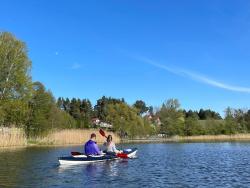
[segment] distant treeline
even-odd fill
[[[123,136],[135,137],[140,136],[153,135],[161,133],[167,136],[178,135],[194,135],[217,134],[226,134],[245,133],[250,132],[250,111],[248,110],[226,108],[225,113],[225,117],[223,120],[218,113],[208,109],[207,110],[201,109],[199,111],[185,110],[181,109],[178,99],[170,99],[163,103],[160,108],[155,109],[151,106],[146,105],[144,101],[138,100],[132,105],[128,104],[124,99],[118,99],[104,96],[96,101],[94,105],[88,99],[66,98],[61,98],[55,99],[50,91],[40,82],[33,82],[30,74],[31,66],[31,62],[27,54],[27,49],[25,43],[17,39],[10,33],[5,32],[1,32],[0,37],[0,126],[11,127],[20,127],[24,129],[27,137],[40,136],[47,134],[50,131],[55,129],[82,128],[92,128],[93,124],[92,120],[96,119],[113,125],[112,130]]]
[[[155,114],[160,120],[160,125],[159,131],[168,135],[181,135],[185,136],[198,135],[210,135],[227,134],[246,133],[250,132],[250,110],[234,109],[228,107],[225,111],[225,117],[223,120],[218,113],[210,110],[205,110],[201,109],[199,112],[182,110],[179,103],[177,99],[171,99],[162,105],[159,111]]]

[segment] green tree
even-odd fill
[[[237,131],[237,123],[235,119],[234,118],[234,111],[233,109],[228,107],[225,111],[225,126],[226,134],[235,134]]]
[[[27,122],[28,121],[29,107],[27,102],[23,100],[19,99],[16,99],[12,100],[7,100],[2,103],[3,104],[1,107],[3,115],[2,118],[2,124],[9,127],[13,126],[16,127],[23,127]],[[1,117],[0,119],[1,121]]]
[[[17,39],[11,34],[3,31],[0,35],[0,68],[1,72],[0,77],[0,100],[9,99],[20,99],[28,98],[29,100],[31,88],[31,80],[30,73],[31,63],[27,55],[27,49],[25,44],[21,41]]]
[[[48,122],[50,125],[50,127],[48,127],[48,130],[64,129],[68,129],[75,128],[77,127],[76,122],[72,116],[71,116],[66,112],[60,109],[54,104],[52,104],[51,107],[49,115]]]
[[[186,112],[184,109],[183,113],[184,113],[186,118],[191,117],[195,118],[195,119],[199,120],[199,116],[197,111],[194,111],[190,110]]]
[[[246,127],[248,132],[250,132],[250,110],[249,110],[245,113],[244,118],[246,122]]]
[[[184,134],[187,136],[198,135],[202,134],[202,128],[199,123],[198,120],[199,118],[197,114],[195,113],[191,113],[190,115],[190,112],[188,116],[185,120],[185,127]]]
[[[109,97],[110,98],[108,98],[104,96],[102,98],[97,100],[97,103],[94,108],[95,113],[98,118],[103,121],[106,121],[106,118],[108,114],[107,113],[107,106],[110,104],[118,104],[125,103],[124,99],[123,98],[121,99],[117,99]]]
[[[142,117],[137,114],[137,110],[135,108],[131,107],[125,103],[117,103],[115,104],[109,104],[107,107],[107,118],[106,116],[107,121],[113,125],[113,129],[117,132],[122,136],[126,134],[130,137],[140,136],[144,136],[148,134],[150,134],[151,129],[149,123],[145,123]]]
[[[85,99],[84,98],[81,102],[80,109],[81,116],[84,122],[84,126],[87,128],[88,127],[90,127],[91,123],[91,119],[93,115],[93,110],[92,105],[90,101],[91,100]]]
[[[200,119],[200,120],[213,119],[220,120],[222,119],[219,113],[216,112],[209,109],[206,110],[200,109],[199,113],[198,114],[198,115]]]
[[[32,98],[29,103],[30,109],[30,117],[28,122],[26,126],[26,132],[28,137],[33,136],[39,136],[48,133],[48,132],[52,127],[51,123],[49,120],[51,113],[51,109],[55,103],[54,99],[52,95],[48,90],[47,92],[43,84],[39,82],[35,82],[33,85],[33,94]]]
[[[77,123],[77,127],[79,128],[83,128],[84,126],[84,124],[83,119],[81,115],[80,110],[81,101],[79,99],[73,98],[72,99],[70,102],[70,106],[69,104],[70,107],[69,114],[75,119]]]
[[[1,116],[0,121],[0,125],[11,126],[9,125],[20,126],[25,124],[27,118],[28,112],[28,108],[27,104],[31,96],[32,84],[30,74],[31,63],[27,55],[27,49],[25,44],[21,41],[17,39],[11,34],[7,32],[0,32],[0,68],[1,72],[0,77],[0,110]]]
[[[80,114],[80,105],[79,101],[75,98],[72,98],[71,102],[70,103],[70,108],[69,112],[72,117],[77,120],[80,120],[81,115]]]
[[[158,113],[157,112],[157,116],[159,116],[162,124],[161,127],[161,132],[164,133],[165,133],[170,136],[175,135],[184,135],[184,120],[185,122],[183,111],[178,108],[180,108],[180,104],[178,100],[176,99],[169,99],[167,102],[163,103],[162,107]]]
[[[149,108],[147,107],[145,102],[141,100],[137,100],[134,104],[133,107],[134,107],[138,110],[138,114],[141,115],[149,110]]]

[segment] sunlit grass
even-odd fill
[[[101,144],[105,141],[105,137],[101,136],[97,129],[69,129],[54,131],[44,137],[40,137],[32,138],[27,141],[25,134],[23,130],[19,128],[0,128],[0,147],[7,147],[22,146],[26,146],[27,142],[29,146],[34,145],[63,145],[78,144],[82,144],[89,140],[90,136],[91,133],[95,133],[97,136],[97,144]],[[110,132],[106,132],[106,135],[111,134],[115,143],[119,143],[120,142],[120,138],[116,135],[115,134]]]
[[[100,134],[97,129],[67,129],[63,130],[55,131],[49,134],[45,137],[39,138],[32,138],[29,142],[30,145],[63,145],[78,144],[82,144],[89,140],[91,133],[95,133],[97,136],[97,142],[98,144],[102,144],[106,139],[102,136]],[[109,134],[111,134],[115,143],[119,143],[120,142],[120,138],[116,135],[115,134],[110,132],[106,132],[107,136]]]
[[[239,140],[237,141],[244,140],[250,140],[250,134],[234,134],[232,135],[208,135],[192,136],[187,136],[179,137],[179,136],[175,138],[176,140],[183,141],[225,141],[223,140],[228,141],[226,140],[230,141]]]
[[[21,146],[25,146],[27,143],[27,138],[26,140],[25,134],[23,130],[19,128],[8,128],[2,127],[4,128],[0,128],[0,147],[4,147]]]

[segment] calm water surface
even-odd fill
[[[122,145],[121,147],[126,148],[137,147],[139,151],[136,159],[102,162],[69,167],[63,167],[58,165],[57,157],[66,155],[71,151],[79,151],[82,147],[54,147],[30,148],[14,150],[0,150],[0,187],[250,187],[250,143],[178,143],[174,144],[138,144]]]

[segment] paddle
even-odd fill
[[[100,128],[99,132],[103,137],[107,138],[107,136],[106,136],[104,131],[101,129]]]
[[[127,158],[125,159],[129,158],[127,154],[123,153],[117,153],[116,156],[120,158]],[[105,133],[101,128],[99,131],[99,132],[103,137],[107,138],[107,137]]]

